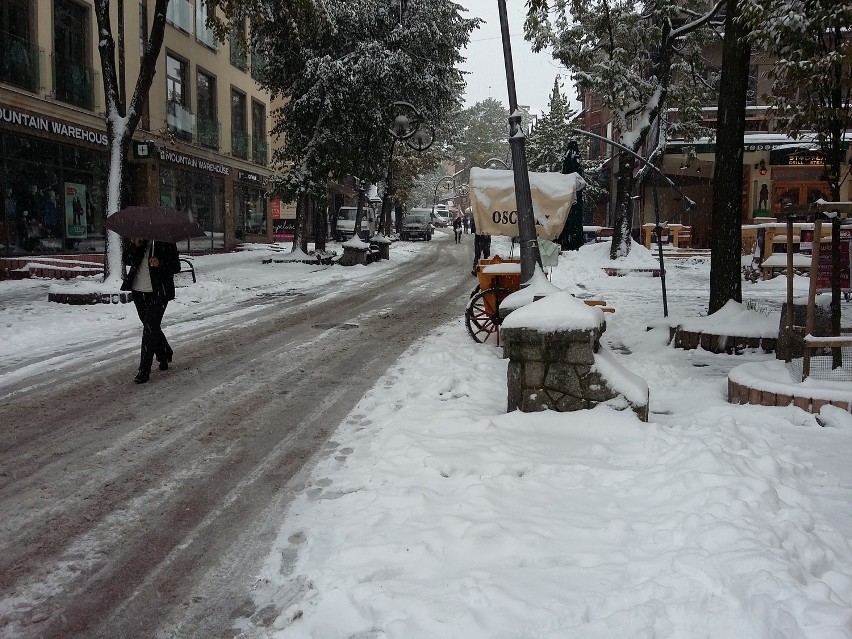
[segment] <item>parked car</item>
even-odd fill
[[[338,211],[335,228],[333,234],[335,239],[339,241],[345,241],[349,239],[353,236],[357,213],[357,207],[341,207]],[[373,207],[366,207],[362,212],[361,235],[362,239],[368,239],[374,235],[376,230],[376,216]]]
[[[430,221],[431,209],[411,209],[403,218],[400,233],[400,239],[404,241],[415,239],[422,239],[427,241],[431,241],[433,233],[433,226]]]

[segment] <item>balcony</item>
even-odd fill
[[[243,159],[248,159],[248,155],[250,143],[250,136],[245,132],[236,130],[232,130],[231,148],[232,156]]]
[[[166,14],[167,21],[174,26],[184,32],[189,34],[193,33],[193,6],[186,0],[170,0]]]
[[[199,1],[196,11],[196,38],[198,42],[215,51],[218,50],[218,42],[212,29],[208,28],[206,23],[207,17],[207,8],[205,3]]]
[[[264,166],[268,165],[268,145],[265,137],[255,136],[251,136],[252,162]]]
[[[218,120],[206,118],[199,116],[196,121],[197,123],[197,140],[200,145],[213,149],[219,150],[220,140],[220,124]]]
[[[40,87],[39,61],[42,53],[34,43],[4,31],[0,31],[0,81],[17,86],[32,92],[38,92]]]
[[[95,110],[95,89],[98,76],[94,69],[69,58],[56,54],[51,55],[53,78],[53,91],[55,99],[70,104],[89,110]]]
[[[167,121],[168,129],[172,132],[180,139],[186,141],[192,141],[194,130],[195,132],[195,117],[194,113],[178,102],[167,101]]]

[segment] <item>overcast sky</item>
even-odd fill
[[[482,18],[485,22],[471,34],[471,43],[463,53],[468,60],[461,66],[466,73],[467,90],[465,96],[465,106],[470,106],[489,97],[499,100],[508,107],[508,95],[504,62],[497,0],[456,0],[469,11],[469,16]],[[525,2],[518,0],[507,0],[508,20],[515,74],[516,92],[519,105],[530,105],[532,113],[538,115],[548,110],[549,98],[555,77],[560,74],[563,85],[562,93],[574,101],[576,91],[564,68],[551,58],[549,52],[533,53],[528,42],[523,39],[523,24],[525,16]]]

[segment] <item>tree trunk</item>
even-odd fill
[[[328,223],[328,211],[326,206],[314,198],[314,229],[315,251],[325,251],[326,247]]]
[[[621,150],[618,154],[618,164],[616,186],[616,193],[615,216],[613,235],[610,252],[610,259],[615,259],[629,255],[630,248],[633,213],[633,201],[632,197],[634,182],[633,172],[634,168],[634,157]]]
[[[150,33],[140,65],[140,70],[129,105],[124,102],[124,77],[119,78],[115,57],[115,43],[112,32],[109,0],[95,0],[94,8],[100,36],[98,46],[100,57],[106,109],[107,138],[110,163],[108,174],[106,217],[120,211],[122,190],[127,156],[132,137],[141,117],[141,107],[147,99],[156,69],[156,65],[163,42],[166,19],[166,11],[169,0],[156,0]],[[104,282],[113,285],[120,285],[122,270],[120,237],[112,231],[107,231],[105,241]]]
[[[746,29],[738,20],[739,12],[738,0],[728,2],[726,20],[718,110],[715,163],[713,185],[713,205],[711,217],[711,261],[709,314],[716,312],[732,299],[741,303],[742,295],[741,253],[742,249],[741,224],[742,216],[743,146],[747,92],[751,50]]]
[[[292,248],[293,251],[301,250],[306,253],[307,241],[308,205],[309,207],[308,196],[304,194],[300,194],[297,198],[296,207],[296,216],[294,236]],[[305,249],[302,248],[304,245]]]

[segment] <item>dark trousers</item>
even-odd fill
[[[480,258],[488,259],[490,256],[490,249],[491,237],[488,235],[480,235],[475,235],[474,244],[475,256],[473,266],[473,272],[475,273],[478,262]]]
[[[143,330],[141,347],[140,370],[149,372],[155,355],[159,361],[171,359],[172,350],[161,328],[161,322],[167,306],[168,302],[163,296],[155,293],[148,293],[133,291],[133,299],[139,318],[143,325]]]

